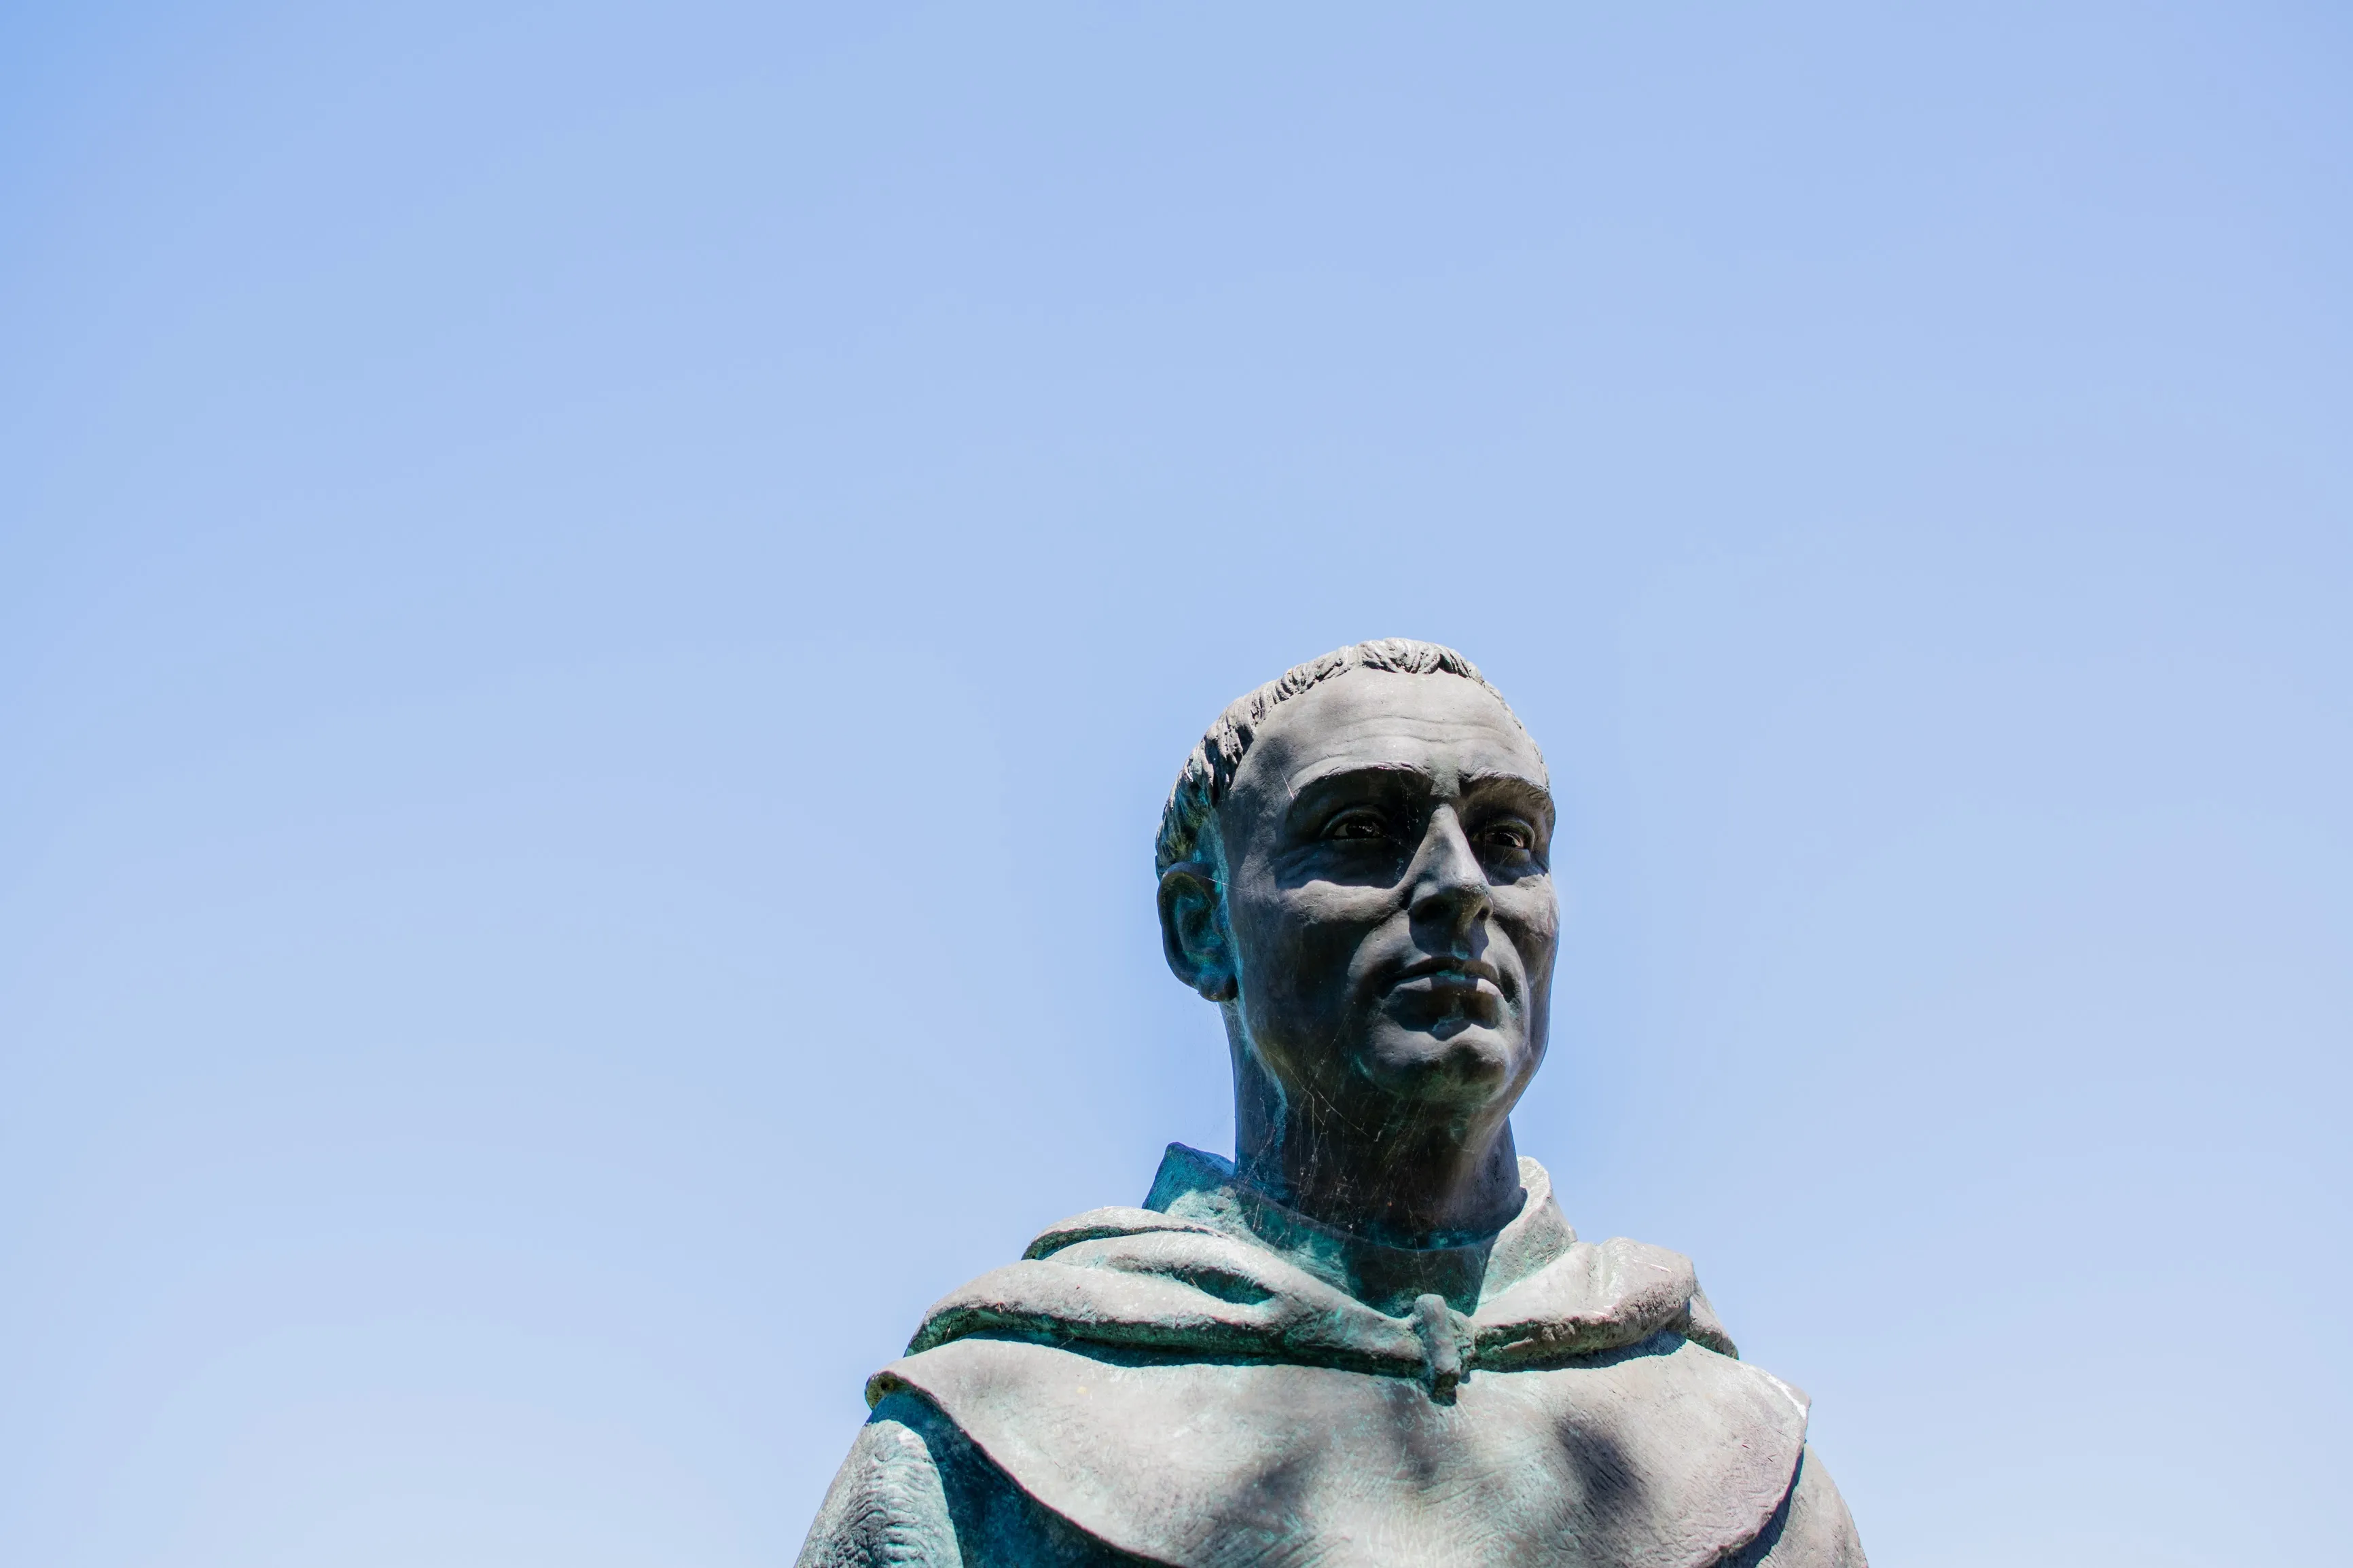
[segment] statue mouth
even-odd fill
[[[1489,1009],[1505,1001],[1499,971],[1493,965],[1479,960],[1461,958],[1430,958],[1405,965],[1387,988],[1391,997],[1410,998],[1432,1007]]]

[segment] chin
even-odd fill
[[[1399,1097],[1446,1102],[1468,1109],[1488,1102],[1511,1089],[1524,1052],[1520,1042],[1500,1029],[1459,1019],[1427,1028],[1410,1028],[1391,1025],[1377,1029],[1361,1060],[1366,1076],[1378,1087]]]

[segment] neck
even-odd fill
[[[1512,1218],[1521,1204],[1521,1182],[1507,1107],[1466,1117],[1458,1108],[1365,1099],[1347,1104],[1288,1092],[1246,1051],[1236,1052],[1236,1167],[1241,1179],[1276,1201],[1319,1222],[1391,1247],[1447,1246],[1494,1232]]]

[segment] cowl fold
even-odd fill
[[[1235,1181],[1223,1161],[1174,1145],[1147,1208],[1099,1207],[1053,1226],[1032,1241],[1023,1259],[983,1275],[933,1306],[908,1346],[913,1355],[973,1334],[1026,1339],[1045,1343],[1251,1359],[1420,1378],[1440,1393],[1469,1373],[1539,1367],[1674,1334],[1728,1356],[1736,1354],[1682,1254],[1624,1238],[1581,1243],[1560,1216],[1544,1168],[1532,1159],[1520,1162],[1525,1196],[1517,1216],[1492,1237],[1422,1252],[1360,1242],[1275,1205]],[[1342,1287],[1353,1270],[1396,1279],[1419,1258],[1433,1289],[1392,1292],[1402,1310],[1385,1311]]]
[[[1145,1206],[1094,1209],[1047,1229],[1021,1260],[983,1276],[931,1309],[903,1357],[869,1380],[870,1403],[908,1394],[934,1406],[1013,1485],[1086,1536],[1145,1563],[1205,1568],[1719,1568],[1757,1539],[1788,1500],[1805,1447],[1806,1401],[1799,1392],[1737,1360],[1681,1255],[1626,1240],[1580,1243],[1559,1212],[1542,1166],[1524,1159],[1520,1211],[1496,1233],[1428,1249],[1386,1247],[1321,1226],[1239,1183],[1222,1160],[1172,1147]]]

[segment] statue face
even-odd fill
[[[1356,669],[1275,707],[1259,731],[1218,814],[1227,865],[1225,908],[1233,995],[1252,1051],[1290,1092],[1372,1114],[1371,1131],[1408,1103],[1469,1113],[1506,1113],[1540,1064],[1546,1036],[1548,990],[1557,939],[1557,910],[1547,865],[1555,815],[1540,755],[1495,696],[1461,677]]]

